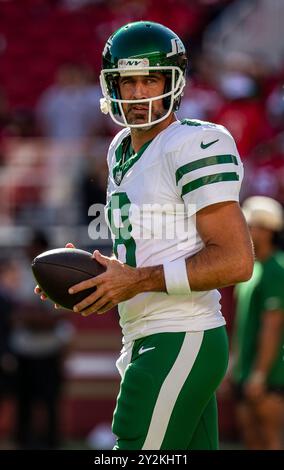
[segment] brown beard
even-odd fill
[[[132,121],[139,119],[145,119],[145,113],[141,114],[135,114],[135,118],[134,116],[133,120],[129,121],[128,117],[130,112],[133,110],[131,108],[125,112],[125,116],[127,121],[129,124],[133,124],[134,122]],[[157,120],[161,118],[166,112],[164,109],[164,113],[160,111],[156,111],[152,112],[152,120]],[[149,110],[148,108],[147,115],[147,119],[149,116]],[[151,126],[151,123],[149,123],[149,126]],[[140,129],[143,130],[143,129],[144,128]]]

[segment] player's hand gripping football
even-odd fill
[[[41,300],[47,300],[47,297],[40,287],[37,285],[34,290],[34,293],[38,295],[40,295]],[[71,243],[67,243],[65,246],[65,248],[75,248],[75,246]],[[61,308],[60,307],[59,305],[55,304],[54,303],[54,307],[57,309]]]
[[[129,299],[140,293],[139,286],[138,271],[134,268],[122,263],[114,257],[108,257],[103,255],[96,249],[93,254],[94,259],[106,268],[105,272],[97,276],[72,286],[69,290],[69,294],[74,294],[96,286],[96,291],[74,306],[74,311],[84,316],[87,316],[93,313],[101,314],[109,310],[117,305],[121,302]]]

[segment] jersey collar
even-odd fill
[[[131,138],[128,134],[122,141],[119,145],[115,151],[116,163],[113,169],[113,175],[115,183],[119,186],[124,176],[127,172],[140,158],[144,152],[149,146],[153,139],[150,140],[143,145],[138,152],[135,153],[133,148],[131,144]]]

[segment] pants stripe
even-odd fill
[[[182,346],[174,364],[166,378],[160,390],[154,409],[147,435],[142,450],[151,450],[160,449],[167,429],[168,424],[178,396],[193,366],[199,352],[205,332],[201,331],[199,332],[194,332],[186,333]]]

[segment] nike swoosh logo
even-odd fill
[[[217,140],[210,142],[206,144],[205,144],[202,142],[201,141],[200,147],[203,149],[205,149],[217,142],[219,141],[219,139],[215,139]]]
[[[143,346],[139,349],[138,354],[140,355],[148,351],[155,349],[155,347],[145,348]]]

